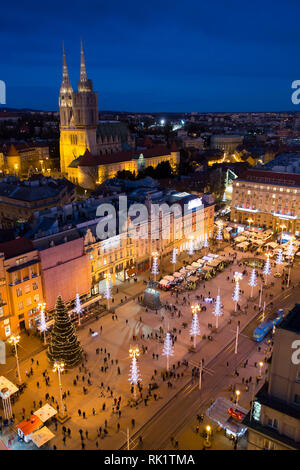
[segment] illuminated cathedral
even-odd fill
[[[150,146],[137,150],[135,146],[135,139],[131,136],[125,123],[117,121],[105,121],[99,122],[98,111],[98,94],[94,91],[92,81],[87,76],[83,48],[81,40],[80,78],[75,92],[70,82],[64,47],[63,48],[63,76],[59,96],[60,122],[60,162],[62,174],[76,184],[88,189],[93,189],[107,179],[115,176],[118,171],[127,170],[137,173],[149,165],[155,167],[163,161],[169,161],[174,170],[179,162],[179,153],[174,143],[170,148],[164,145]]]

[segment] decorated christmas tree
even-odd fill
[[[223,240],[222,227],[221,225],[218,225],[217,233],[216,238],[216,240],[221,241]]]
[[[171,262],[174,266],[174,271],[175,269],[175,268],[177,261],[177,250],[175,247],[172,252],[172,255]]]
[[[283,261],[283,258],[282,251],[283,250],[279,249],[276,260],[276,265],[282,265]]]
[[[53,363],[57,361],[63,361],[66,369],[72,368],[79,364],[82,359],[83,351],[77,338],[74,326],[71,322],[65,305],[60,295],[58,297],[55,310],[56,310],[54,317],[54,323],[51,335],[51,339],[49,343],[47,355],[50,362]]]
[[[207,233],[205,233],[204,240],[204,246],[203,244],[204,248],[208,248],[209,247],[209,243]]]
[[[197,313],[193,313],[192,320],[192,322],[190,330],[190,334],[193,338],[194,344],[194,348],[196,348],[196,341],[197,335],[200,335],[200,328],[199,321]]]

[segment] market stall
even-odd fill
[[[39,448],[41,447],[52,439],[52,438],[56,436],[45,426],[42,427],[42,428],[36,431],[31,434],[31,439],[35,445]]]

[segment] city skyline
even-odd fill
[[[227,6],[218,1],[208,7],[191,2],[189,9],[177,2],[154,3],[150,10],[132,0],[125,8],[119,1],[114,11],[110,5],[89,2],[84,10],[79,12],[77,6],[66,2],[63,6],[54,1],[50,9],[31,1],[26,11],[17,17],[8,7],[2,7],[3,12],[0,37],[3,45],[1,79],[6,82],[7,92],[6,107],[42,109],[54,111],[58,110],[58,92],[61,81],[62,45],[64,40],[70,77],[74,87],[79,77],[80,51],[80,37],[82,37],[85,51],[88,77],[94,81],[94,88],[99,94],[99,109],[135,112],[223,112],[298,111],[298,107],[291,102],[291,83],[299,78],[300,65],[297,52],[299,40],[297,36],[296,11],[299,7],[290,1],[292,11],[266,1],[263,11],[257,1],[252,4],[252,10],[233,1]]]

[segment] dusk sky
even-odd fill
[[[7,107],[58,110],[58,94],[62,76],[62,43],[64,39],[68,67],[73,88],[77,87],[79,76],[80,48],[80,36],[83,40],[88,77],[93,80],[94,89],[98,92],[99,110],[158,111],[259,111],[300,110],[300,105],[296,106],[291,103],[291,82],[300,78],[300,5],[298,0],[254,0],[250,2],[230,0],[206,1],[193,0],[111,1],[53,1],[49,2],[17,0],[13,2],[2,2],[0,17],[1,58],[0,79],[7,83]]]

